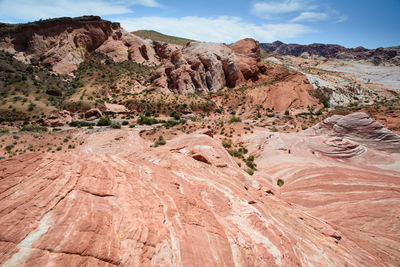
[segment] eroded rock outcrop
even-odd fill
[[[157,70],[153,78],[153,89],[158,90],[167,87],[171,89],[171,91],[179,93],[212,92],[216,92],[226,86],[232,88],[238,87],[242,85],[247,81],[258,81],[266,71],[267,68],[260,58],[260,50],[259,43],[253,39],[244,39],[228,47],[223,44],[194,42],[189,44],[181,50],[179,49],[174,50],[170,47],[158,45],[158,51],[171,61]]]
[[[105,53],[116,61],[131,60],[141,63],[152,64],[157,64],[158,60],[155,56],[151,42],[140,38],[123,30],[118,23],[114,23],[103,20],[99,17],[93,16],[85,16],[87,17],[53,19],[24,24],[0,24],[0,48],[14,54],[16,58],[24,62],[46,67],[58,73],[69,74],[84,60],[87,53],[95,51]]]
[[[192,43],[181,50],[176,50],[170,53],[170,62],[168,62],[158,69],[153,77],[153,83],[154,89],[166,87],[177,93],[189,93],[214,92],[222,88],[227,85],[230,87],[234,87],[244,82],[243,76],[237,67],[233,52],[226,45],[214,43]]]
[[[63,126],[71,122],[72,121],[72,117],[69,111],[63,110],[55,112],[46,118],[38,120],[37,122],[44,126],[49,127],[56,127]]]
[[[345,116],[337,115],[328,118],[307,131],[314,132],[317,134],[325,134],[343,137],[346,137],[357,142],[364,143],[377,149],[392,152],[400,153],[400,137],[384,127],[383,125],[369,117],[368,115],[362,112],[357,112]]]

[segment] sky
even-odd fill
[[[400,45],[400,0],[256,0],[252,1],[234,0],[107,0],[0,0],[0,22],[13,23],[21,23],[56,17],[73,17],[85,15],[97,15],[114,22],[120,22],[122,27],[129,31],[142,29],[158,31],[162,33],[202,41],[230,43],[249,37],[264,42],[272,42],[278,40],[287,43],[297,43],[302,44],[321,43],[338,44],[347,47],[354,47],[363,46],[367,48],[374,48]]]

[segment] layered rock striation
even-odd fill
[[[5,266],[73,265],[126,266],[171,265],[180,266],[199,264],[210,266],[224,265],[229,266],[397,266],[400,262],[399,225],[398,221],[400,193],[399,170],[395,167],[400,161],[398,155],[375,149],[364,143],[356,143],[369,149],[353,153],[355,143],[341,142],[331,136],[316,133],[288,134],[270,133],[259,127],[254,133],[243,137],[243,142],[256,159],[258,172],[251,176],[241,170],[228,153],[207,129],[188,135],[184,134],[168,141],[166,145],[154,148],[139,136],[140,129],[126,129],[95,132],[86,136],[85,144],[78,149],[65,153],[31,153],[0,161],[0,265]],[[353,156],[339,158],[316,149],[335,152],[339,146]],[[275,185],[278,179],[285,180],[282,187]]]

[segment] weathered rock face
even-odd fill
[[[269,133],[261,130],[255,131],[253,135],[245,137],[245,144],[251,154],[255,155],[258,172],[253,177],[260,185],[272,187],[276,196],[296,206],[296,208],[321,219],[334,228],[337,234],[336,238],[339,244],[350,243],[369,253],[371,258],[378,258],[382,261],[377,265],[396,265],[400,263],[399,224],[397,215],[400,210],[397,203],[400,197],[398,192],[400,172],[400,162],[398,141],[399,136],[390,134],[391,138],[384,138],[390,133],[364,114],[357,113],[342,117],[332,117],[317,127],[320,131],[314,129],[298,134],[289,134]],[[332,121],[336,121],[334,128],[338,125],[347,129],[337,131],[327,130],[325,124]],[[279,179],[284,180],[284,184],[281,188],[276,184]],[[364,259],[356,265],[369,265]],[[393,147],[392,154],[387,151],[390,143]],[[380,142],[384,142],[384,146],[376,146]]]
[[[184,135],[168,141],[165,146],[150,148],[147,142],[139,137],[139,128],[98,132],[88,136],[84,144],[79,150],[66,153],[31,153],[0,161],[0,265],[5,266],[78,265],[125,266],[161,265],[184,266],[200,263],[207,266],[225,265],[230,266],[395,266],[400,264],[400,251],[398,214],[400,209],[398,156],[370,148],[351,157],[337,159],[328,154],[319,153],[312,146],[343,147],[347,150],[353,149],[355,143],[339,142],[326,135],[269,133],[262,129],[255,129],[253,136],[243,137],[251,154],[255,154],[258,171],[253,177],[242,171],[218,141],[205,134]],[[283,187],[276,186],[276,179],[285,179]]]
[[[49,127],[54,127],[63,126],[71,122],[72,120],[72,118],[70,112],[65,110],[61,110],[52,114],[48,117],[44,119],[41,119],[37,122],[44,126]]]
[[[87,16],[89,17],[67,18],[54,19],[19,25],[5,24],[0,24],[0,48],[14,54],[16,58],[24,62],[35,64],[49,68],[56,72],[67,74],[72,72],[84,60],[86,53],[96,51],[106,53],[116,61],[133,60],[140,63],[157,64],[158,62],[154,55],[154,50],[150,42],[135,36],[123,30],[118,23],[112,23],[95,16]]]
[[[361,112],[357,112],[344,116],[336,115],[326,119],[322,122],[307,131],[319,134],[325,134],[349,138],[357,142],[367,143],[377,149],[392,152],[400,152],[400,137],[387,129],[381,124],[372,119],[366,114]]]
[[[255,39],[246,38],[235,43],[230,46],[235,55],[235,60],[237,63],[239,69],[243,75],[246,80],[251,79],[255,81],[258,80],[259,76],[266,71],[265,64],[261,62],[260,51],[260,47],[259,42],[254,40]]]
[[[383,63],[387,63],[400,66],[400,46],[392,47],[372,49],[367,49],[362,47],[352,48],[346,48],[340,45],[326,44],[312,44],[308,45],[286,44],[279,41],[271,43],[264,43],[260,46],[267,52],[275,52],[282,55],[290,55],[298,57],[304,55],[308,55],[321,56],[327,58],[348,59],[363,60],[367,60],[376,65]]]
[[[228,47],[224,44],[210,43],[191,43],[181,50],[179,49],[173,50],[174,47],[157,45],[157,53],[162,57],[167,58],[171,61],[159,68],[153,77],[153,89],[170,88],[173,92],[182,93],[207,92],[215,92],[226,86],[233,88],[243,85],[248,80],[255,81],[259,80],[266,71],[266,66],[260,59],[260,50],[259,43],[252,39],[244,39]]]
[[[97,108],[93,108],[85,112],[85,118],[88,120],[93,120],[99,118],[103,116],[103,113]]]
[[[226,84],[230,87],[234,87],[244,82],[243,76],[237,67],[232,50],[223,44],[211,43],[192,43],[181,50],[178,49],[168,53],[170,62],[159,68],[153,78],[153,84],[154,88],[161,87],[166,87],[177,93],[213,92],[223,88]]]
[[[129,112],[129,110],[123,105],[107,103],[104,103],[105,107],[104,113],[105,112],[107,114],[125,114]]]

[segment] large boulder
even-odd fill
[[[72,118],[70,112],[65,110],[60,110],[62,111],[58,111],[54,112],[49,116],[47,118],[41,119],[37,122],[44,126],[49,127],[56,127],[63,126],[71,122],[72,120]]]
[[[85,112],[85,118],[88,120],[92,120],[97,119],[103,116],[103,114],[100,110],[96,108],[93,108]]]

